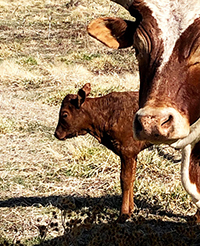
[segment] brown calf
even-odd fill
[[[84,85],[82,89],[79,90],[77,95],[69,94],[65,97],[62,103],[59,115],[59,121],[55,133],[55,137],[61,140],[87,134],[88,133],[95,137],[99,142],[111,150],[121,158],[121,172],[120,179],[121,177],[122,199],[121,214],[125,215],[129,215],[134,211],[133,192],[133,183],[135,179],[136,165],[136,159],[138,152],[151,145],[144,142],[134,140],[133,135],[133,118],[138,108],[138,99],[139,95],[138,92],[114,92],[104,96],[96,98],[87,98],[91,90],[90,83]]]

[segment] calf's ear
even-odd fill
[[[79,88],[78,94],[78,98],[77,96],[78,102],[77,104],[78,108],[80,108],[80,107],[84,102],[86,98],[89,94],[91,90],[91,85],[90,83],[86,83],[80,90]]]
[[[133,45],[133,36],[135,31],[137,27],[136,23],[131,21],[127,21],[120,18],[105,17],[103,18],[99,18],[94,20],[88,25],[87,30],[89,34],[90,35],[109,47],[112,48],[116,49],[129,47]]]

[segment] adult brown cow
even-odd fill
[[[137,113],[134,120],[134,133],[136,138],[140,140],[146,140],[156,143],[172,143],[179,139],[185,138],[190,132],[190,125],[194,123],[200,116],[200,0],[114,0],[129,11],[131,15],[136,18],[136,22],[125,21],[119,18],[100,18],[91,22],[87,29],[90,35],[96,38],[111,48],[124,48],[130,46],[134,46],[139,64],[140,80],[140,91],[139,104],[140,108]],[[200,144],[197,143],[192,150],[193,146],[189,145],[183,149],[182,174],[182,181],[186,190],[192,197],[198,208],[200,208]],[[199,131],[199,122],[193,127]],[[198,210],[196,215],[200,216]]]

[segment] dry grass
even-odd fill
[[[86,26],[91,19],[104,15],[115,15],[130,18],[127,12],[108,0],[94,1],[79,0],[69,1],[56,0],[42,1],[9,0],[0,2],[0,120],[0,189],[1,193],[0,208],[0,245],[136,245],[199,245],[199,227],[191,223],[187,223],[188,216],[196,212],[190,198],[183,189],[180,182],[180,154],[158,147],[143,151],[138,158],[137,179],[135,183],[135,199],[136,209],[134,215],[124,224],[116,224],[121,202],[121,194],[119,178],[120,166],[118,157],[104,147],[100,145],[90,136],[80,137],[62,142],[57,141],[53,136],[57,121],[60,102],[66,93],[76,93],[78,89],[88,81],[92,84],[92,96],[104,95],[112,91],[138,90],[138,77],[137,64],[133,50],[112,51],[89,37],[86,32]]]

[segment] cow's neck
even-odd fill
[[[143,22],[148,22],[148,16],[146,8],[147,8],[151,11],[151,15],[157,23],[157,27],[160,31],[159,38],[163,40],[164,47],[164,51],[162,56],[163,60],[162,65],[166,63],[171,55],[176,42],[179,38],[182,33],[193,23],[194,19],[198,18],[200,14],[200,0],[190,0],[192,1],[184,0],[177,0],[179,1],[171,0],[167,0],[163,1],[157,0],[144,0],[140,2],[145,6],[144,10],[141,8],[141,13],[143,17]]]
[[[163,1],[157,0],[140,0],[133,3],[129,10],[131,14],[140,20],[140,24],[137,30],[135,35],[135,39],[139,50],[142,54],[140,55],[149,54],[154,60],[154,57],[158,58],[157,56],[161,54],[155,54],[157,50],[162,51],[162,66],[168,61],[171,55],[176,42],[184,31],[192,24],[194,20],[200,16],[200,0],[180,0],[176,1],[172,0],[167,0]],[[161,50],[161,44],[162,43],[163,47]],[[138,12],[141,16],[140,18]]]
[[[140,93],[140,107],[143,107],[145,101],[150,93],[152,81],[159,74],[161,74],[163,69],[165,69],[165,65],[170,61],[176,43],[184,32],[194,21],[194,19],[200,17],[200,0],[191,0],[193,1],[181,0],[176,1],[172,0],[161,1],[159,0],[140,0],[133,3],[129,10],[132,15],[139,16],[140,22],[134,36],[134,44],[138,52],[137,59],[138,57],[141,84]]]
[[[200,18],[194,20],[192,24],[185,30],[177,41],[168,62],[164,65],[162,69],[158,71],[154,76],[153,80],[151,83],[151,91],[146,92],[145,88],[143,90],[144,92],[142,96],[146,93],[147,94],[144,99],[144,101],[148,99],[147,105],[153,107],[159,106],[172,107],[177,109],[181,113],[186,115],[189,120],[191,124],[197,120],[200,116],[199,98],[198,96],[200,92],[200,82],[199,78],[200,74],[200,61],[199,57],[200,51],[199,45],[200,37]],[[167,101],[166,98],[170,98]]]

